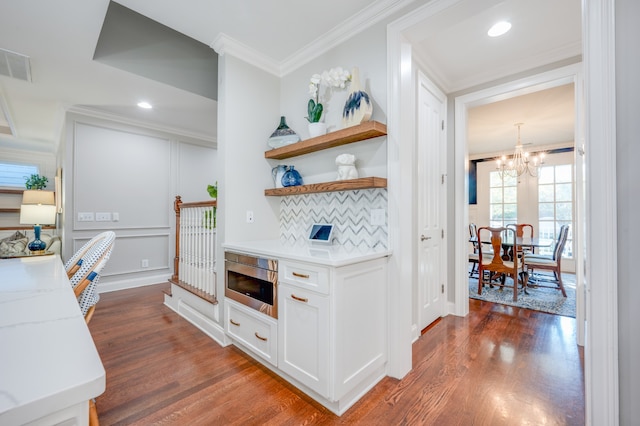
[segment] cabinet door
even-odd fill
[[[329,327],[329,298],[294,286],[281,284],[279,290],[279,336],[278,367],[284,372],[323,396],[328,398],[329,390],[329,358],[330,350]]]

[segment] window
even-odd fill
[[[517,178],[511,177],[505,175],[503,180],[498,171],[492,171],[489,176],[490,188],[489,200],[490,216],[490,227],[504,227],[508,223],[517,223]]]
[[[39,166],[31,165],[0,163],[0,187],[15,187],[24,188],[26,180],[33,174],[39,174]]]
[[[561,226],[567,224],[571,225],[563,254],[564,258],[573,258],[572,230],[573,226],[573,167],[571,164],[547,166],[541,168],[538,181],[539,221],[539,238],[556,239]],[[548,248],[541,248],[539,253],[551,255],[553,250],[553,246]]]

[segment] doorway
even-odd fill
[[[469,182],[463,164],[468,164],[468,141],[467,134],[469,109],[501,100],[512,98],[572,83],[575,88],[583,87],[582,80],[582,64],[575,64],[461,96],[455,99],[455,184],[456,206],[465,206],[461,209],[456,208],[456,229],[462,229],[469,224],[468,205]],[[461,257],[455,256],[455,303],[457,312],[466,312],[469,294],[468,275],[468,258],[466,254]],[[577,267],[576,272],[576,298],[577,344],[584,345],[585,331],[584,327],[585,317],[584,283],[583,268]],[[584,239],[584,197],[579,196],[575,198],[576,223],[574,234],[574,242],[577,247],[582,246]],[[574,90],[575,103],[574,141],[583,140],[583,121],[582,106],[584,102],[581,90]],[[574,152],[575,176],[584,176],[582,158],[578,155],[581,151],[577,149]],[[576,194],[584,194],[584,180],[576,179]],[[575,258],[576,265],[583,265],[583,252],[576,249]],[[455,242],[466,248],[465,235],[462,236]]]

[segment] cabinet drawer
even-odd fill
[[[323,294],[329,294],[329,268],[316,265],[281,260],[279,264],[279,281],[287,284],[294,285]]]
[[[243,345],[275,366],[277,365],[277,322],[270,318],[257,312],[252,312],[252,310],[229,299],[225,299],[225,330],[229,336]]]

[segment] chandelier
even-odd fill
[[[496,161],[501,180],[505,177],[517,178],[521,176],[526,172],[533,177],[537,177],[539,173],[541,164],[544,164],[544,153],[540,153],[532,156],[529,152],[524,152],[520,137],[520,128],[524,123],[516,123],[515,125],[518,129],[518,137],[513,156],[509,159],[504,155]]]

